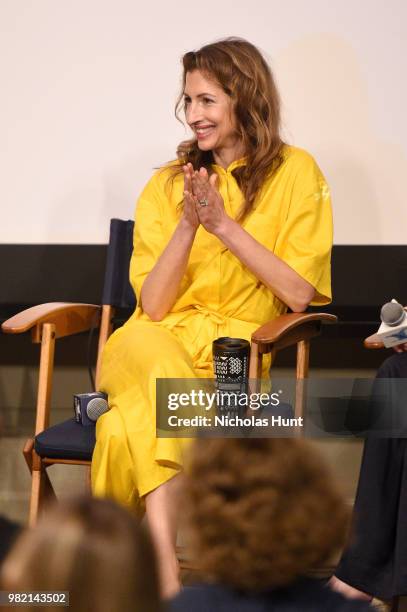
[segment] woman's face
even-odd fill
[[[212,150],[221,154],[227,149],[235,149],[240,142],[236,132],[236,121],[232,107],[231,100],[218,84],[208,79],[198,70],[187,73],[184,93],[184,97],[186,121],[196,135],[199,148],[204,151]]]

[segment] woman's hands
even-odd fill
[[[183,166],[184,176],[184,198],[183,217],[183,221],[194,231],[196,231],[200,223],[193,195],[193,191],[192,180],[194,173],[192,163],[187,163],[189,164]]]
[[[393,348],[395,352],[400,353],[407,352],[407,343],[405,343],[403,344],[394,346]]]
[[[218,189],[218,175],[214,174],[209,178],[207,170],[203,168],[195,172],[191,163],[183,166],[185,187],[184,192],[184,214],[181,222],[192,224],[195,228],[190,240],[193,241],[197,227],[202,224],[207,231],[217,236],[229,251],[238,258],[243,265],[251,272],[283,302],[289,306],[294,312],[303,312],[315,295],[315,288],[292,268],[254,238],[238,223],[225,212],[223,199]],[[186,234],[192,234],[190,228]]]
[[[203,166],[199,171],[193,169],[192,163],[188,163],[184,168],[184,217],[191,223],[201,223],[207,231],[216,235],[230,218],[225,211],[223,199],[218,189],[218,177],[215,172],[210,178],[207,171]]]
[[[183,276],[186,270],[190,254],[198,227],[201,223],[206,230],[212,233],[226,231],[227,221],[237,225],[225,212],[222,198],[217,188],[217,175],[209,179],[207,171],[202,168],[199,172],[195,171],[190,163],[183,166],[184,178],[184,201],[183,214],[170,240],[154,266],[144,281],[141,291],[141,304],[144,311],[153,321],[160,321],[171,309],[176,301]]]

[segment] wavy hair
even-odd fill
[[[332,483],[332,477],[318,453],[302,439],[202,439],[197,441],[192,449],[186,483],[186,518],[191,546],[203,575],[215,582],[243,591],[262,591],[287,585],[325,561],[343,545],[347,530],[348,512],[342,497]]]
[[[237,132],[243,143],[247,165],[237,167],[232,172],[244,196],[244,205],[238,216],[239,220],[243,220],[254,207],[256,199],[265,180],[275,171],[282,161],[281,149],[283,144],[280,135],[280,99],[274,79],[269,66],[260,52],[254,45],[243,39],[235,37],[229,37],[185,54],[182,59],[183,68],[182,87],[175,108],[175,116],[183,124],[179,116],[181,109],[186,110],[183,101],[187,73],[199,69],[207,78],[216,82],[230,98],[237,125]],[[182,172],[181,164],[191,162],[195,170],[205,166],[209,175],[213,173],[211,166],[214,161],[212,151],[200,151],[196,137],[180,143],[177,149],[177,158],[181,163],[171,166],[170,180]]]

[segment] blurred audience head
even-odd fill
[[[123,508],[110,500],[82,497],[59,503],[43,514],[36,527],[27,530],[19,537],[4,563],[1,573],[1,588],[5,590],[32,591],[70,591],[70,607],[77,612],[87,611],[108,612],[154,612],[159,610],[158,587],[154,555],[148,536],[133,517]],[[48,605],[43,611],[61,610]],[[43,607],[35,607],[40,612]]]
[[[186,482],[187,502],[187,521],[192,548],[206,579],[241,590],[262,591],[288,585],[330,557],[343,544],[347,529],[348,515],[342,498],[333,485],[331,476],[319,454],[304,441],[296,439],[203,439],[197,441],[192,450]]]

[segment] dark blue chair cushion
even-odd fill
[[[73,419],[68,420],[47,429],[36,436],[34,446],[36,453],[42,457],[77,460],[91,460],[93,451],[95,444],[95,426],[93,425],[84,427]]]

